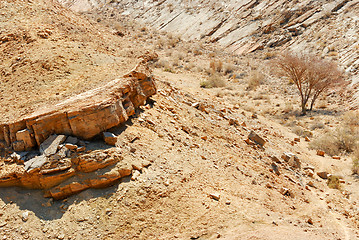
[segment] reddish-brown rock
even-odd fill
[[[57,199],[62,199],[89,188],[103,188],[114,184],[120,179],[131,174],[133,169],[132,165],[128,161],[124,161],[120,153],[116,148],[103,151],[98,150],[87,154],[82,155],[72,159],[66,158],[55,160],[44,155],[38,156],[28,161],[24,165],[0,163],[0,187],[6,187],[17,186],[32,189],[46,189],[45,196]],[[151,163],[145,160],[142,162],[138,162],[138,166],[147,166]]]
[[[56,134],[72,135],[84,139],[90,139],[101,132],[125,122],[135,112],[135,108],[144,104],[147,98],[156,93],[156,88],[152,77],[151,72],[146,63],[157,56],[146,56],[130,73],[123,76],[100,87],[81,94],[55,105],[50,108],[37,111],[23,119],[11,123],[1,124],[0,131],[0,141],[4,141],[16,151],[22,151],[30,149],[36,145],[38,146],[50,136]]]

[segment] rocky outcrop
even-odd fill
[[[112,185],[122,178],[131,174],[134,168],[132,164],[123,160],[120,150],[113,148],[106,150],[97,150],[87,154],[77,155],[70,158],[55,159],[50,156],[43,155],[35,157],[30,160],[26,161],[24,165],[14,163],[12,164],[0,163],[0,187],[12,187],[14,186],[32,189],[45,189],[45,197],[51,197],[55,199],[62,199],[90,188],[102,188]],[[145,160],[141,163],[135,163],[141,168],[150,164]]]
[[[157,58],[157,55],[148,55],[143,57],[140,63],[129,73],[120,78],[108,83],[103,86],[81,94],[58,104],[50,108],[39,110],[28,116],[15,122],[0,124],[0,146],[7,146],[16,151],[26,151],[36,146],[40,146],[50,135],[57,134],[72,135],[86,140],[91,138],[112,127],[117,126],[125,122],[129,117],[135,113],[135,108],[144,104],[147,98],[156,93],[156,88],[152,77],[151,72],[146,63]]]

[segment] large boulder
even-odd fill
[[[150,69],[147,65],[147,61],[151,60],[157,56],[144,56],[139,64],[129,73],[98,88],[86,92],[64,101],[49,108],[42,109],[22,119],[8,123],[0,124],[0,141],[5,143],[17,151],[23,151],[28,150],[35,146],[39,146],[50,136],[55,134],[62,135],[72,135],[87,140],[111,128],[119,125],[125,122],[129,117],[135,113],[135,108],[144,104],[147,98],[156,93],[156,89]]]

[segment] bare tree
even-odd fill
[[[295,84],[301,99],[301,106],[302,114],[306,114],[307,109],[307,105],[310,101],[310,110],[312,110],[315,102],[321,94],[327,91],[327,90],[336,86],[343,86],[345,82],[343,78],[343,74],[335,63],[327,61],[311,55],[297,55],[290,53],[285,53],[275,61],[275,66],[279,68],[280,74],[286,77]]]

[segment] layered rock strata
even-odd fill
[[[0,187],[21,187],[31,189],[44,189],[45,193],[45,197],[51,197],[57,200],[65,198],[90,188],[103,188],[114,184],[124,177],[132,174],[132,170],[148,166],[150,162],[144,160],[140,163],[132,163],[123,160],[119,149],[114,148],[106,150],[98,150],[87,153],[59,159],[45,155],[37,156],[25,162],[25,164],[8,163],[0,162]]]
[[[135,113],[135,108],[144,104],[147,98],[156,93],[156,88],[150,71],[146,63],[151,60],[157,57],[155,56],[142,57],[142,61],[129,73],[120,78],[110,82],[100,87],[81,94],[53,106],[35,112],[31,115],[13,122],[0,124],[0,147],[10,147],[15,151],[26,151],[38,146],[48,138],[51,134],[62,134],[74,136],[87,140],[108,129],[125,122],[129,117]]]

